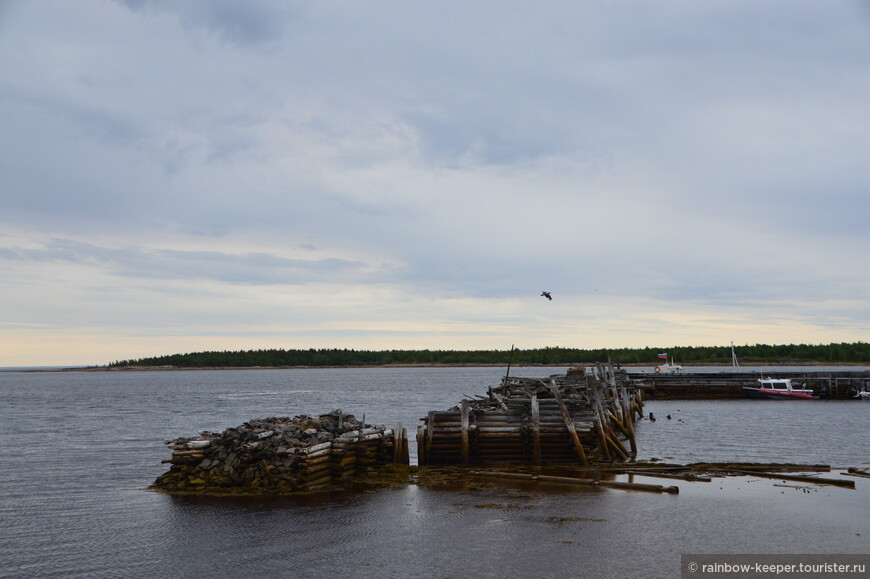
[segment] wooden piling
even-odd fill
[[[430,411],[428,415],[425,446],[426,448],[426,455],[431,462],[432,452],[433,438],[435,423],[435,412]]]
[[[633,458],[637,456],[637,445],[633,422],[633,413],[631,409],[631,404],[628,393],[624,384],[619,386],[619,394],[624,410],[623,414],[624,422],[623,426],[627,429],[628,434],[627,434],[631,449],[631,457]]]
[[[550,384],[551,391],[558,405],[575,449],[582,465],[587,465],[588,461],[585,452],[577,434],[573,418],[568,411],[562,398],[555,380],[551,379]]]

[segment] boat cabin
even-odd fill
[[[791,389],[790,379],[767,379],[765,380],[760,380],[760,387],[766,389],[779,390],[786,391],[790,391]]]
[[[792,385],[791,379],[780,379],[768,378],[766,379],[760,379],[759,381],[761,389],[787,392],[794,392],[808,394],[812,394],[812,389],[796,388]]]

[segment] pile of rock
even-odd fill
[[[389,464],[409,464],[406,431],[400,427],[390,430],[382,426],[367,425],[348,414],[337,411],[318,416],[276,417],[253,420],[235,428],[229,428],[220,433],[202,432],[199,437],[190,438],[180,437],[165,443],[173,449],[172,458],[162,462],[171,464],[170,470],[155,481],[154,487],[170,492],[226,493],[237,492],[294,492],[314,490],[367,473],[372,468]]]

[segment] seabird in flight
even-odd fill
[[[541,296],[545,297],[549,300],[552,300],[551,293],[547,291],[543,291],[541,294]]]

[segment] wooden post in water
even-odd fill
[[[514,350],[514,345],[512,344],[510,352],[509,359],[505,376],[503,380],[503,383],[507,384],[506,383],[509,377],[510,371],[511,370],[512,358]]]
[[[619,455],[621,456],[623,460],[627,460],[630,458],[628,452],[619,440],[615,433],[610,432],[612,433],[608,438],[608,442],[613,450]]]
[[[425,423],[417,427],[417,433],[416,437],[418,452],[418,465],[429,465],[429,460],[426,451],[426,441],[427,437],[426,430],[426,424]]]
[[[636,388],[633,394],[634,405],[633,407],[635,412],[637,412],[639,418],[643,418],[643,404],[642,389]]]
[[[402,438],[403,442],[402,447],[401,462],[405,465],[410,465],[410,459],[408,439],[407,432],[403,426],[402,431]]]
[[[587,389],[591,394],[591,403],[596,420],[595,425],[599,440],[599,446],[601,451],[604,456],[605,460],[611,460],[609,449],[607,442],[606,434],[604,430],[604,418],[600,411],[600,393],[597,380],[592,376],[587,376]]]
[[[610,410],[606,405],[607,401],[601,389],[595,390],[595,405],[599,418],[599,422],[602,430],[605,443],[604,448],[609,448],[613,450],[616,455],[620,456],[624,460],[629,458],[628,452],[621,443],[611,426]],[[602,370],[601,374],[603,377],[603,370],[599,365],[599,369]],[[609,402],[613,403],[612,398]],[[605,449],[605,453],[609,452]]]
[[[616,382],[613,366],[609,355],[608,358],[608,364],[606,368],[610,390],[612,394],[615,413],[619,420],[624,424],[627,422],[624,409]]]
[[[633,458],[637,456],[637,446],[635,433],[633,425],[634,421],[634,416],[631,407],[630,397],[624,384],[621,384],[619,390],[620,396],[624,410],[625,410],[623,414],[625,421],[624,425],[628,431],[628,436],[631,449],[631,457]]]
[[[435,412],[431,410],[428,414],[428,419],[426,425],[426,452],[427,460],[431,465],[432,457],[432,441],[435,424],[434,416]]]
[[[466,466],[469,462],[469,405],[468,400],[463,399],[460,404],[461,416],[461,448],[462,464]]]
[[[533,438],[532,442],[533,458],[533,463],[536,465],[540,465],[542,461],[541,450],[539,404],[537,396],[537,392],[533,392],[531,398],[531,406],[532,434]]]
[[[404,452],[403,445],[405,444],[404,435],[404,429],[400,423],[398,423],[393,430],[393,464],[401,464]]]
[[[588,465],[588,461],[585,452],[577,434],[573,418],[570,414],[560,394],[555,380],[550,378],[550,388],[558,405],[559,405],[564,421],[575,449],[580,459],[582,465]]]

